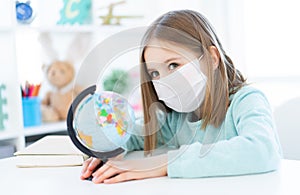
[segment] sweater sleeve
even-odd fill
[[[142,136],[143,132],[143,120],[142,118],[138,118],[135,122],[135,126],[133,132],[129,132],[131,133],[131,135],[125,146],[126,152],[138,150],[143,150],[144,146],[144,137]]]
[[[160,130],[158,133],[157,140],[157,148],[164,147],[172,147],[170,148],[177,147],[178,149],[178,144],[175,137],[176,133],[177,132],[173,130],[179,129],[178,125],[179,127],[183,122],[184,118],[185,117],[180,114],[176,112],[165,113],[161,111],[157,111],[156,115],[159,125],[158,123]],[[138,118],[135,122],[135,127],[133,131],[130,138],[126,144],[126,150],[127,152],[131,151],[142,150],[144,149],[144,136],[143,129],[144,125],[143,118]]]
[[[250,91],[231,101],[231,113],[227,113],[231,116],[238,135],[227,140],[222,140],[210,145],[204,145],[200,142],[196,142],[190,145],[183,145],[178,150],[168,151],[168,177],[184,177],[188,178],[236,175],[251,174],[271,171],[277,169],[281,156],[281,150],[275,130],[271,109],[264,95],[258,91]],[[209,152],[202,153],[203,149]]]

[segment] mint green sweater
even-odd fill
[[[249,86],[245,86],[231,97],[231,103],[226,114],[226,116],[221,126],[217,128],[210,125],[204,130],[200,129],[202,120],[192,121],[193,116],[191,112],[187,114],[174,112],[159,116],[162,128],[158,143],[159,147],[166,146],[173,149],[168,151],[168,177],[182,177],[187,178],[238,175],[260,173],[276,170],[279,164],[281,156],[281,149],[274,122],[270,106],[265,96],[261,91]],[[143,149],[143,140],[141,136],[132,136],[127,144],[127,150],[139,150]]]

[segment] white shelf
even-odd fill
[[[125,25],[98,25],[100,26],[94,25],[77,25],[71,26],[73,25],[68,25],[62,26],[64,25],[46,26],[40,26],[22,25],[17,25],[16,28],[16,30],[21,30],[19,31],[26,30],[33,30],[39,32],[43,32],[62,33],[74,33],[79,32],[77,33],[84,32],[82,33],[86,32],[97,33],[97,32],[102,33],[108,33],[117,32],[123,30],[130,28],[129,27]]]
[[[5,91],[5,96],[8,100],[7,106],[4,107],[10,118],[6,122],[10,128],[0,132],[0,142],[7,140],[16,146],[17,150],[23,149],[25,146],[26,137],[45,134],[63,132],[67,132],[67,126],[65,121],[54,123],[48,123],[37,126],[24,128],[22,122],[23,119],[21,109],[22,111],[22,104],[21,99],[19,77],[16,73],[22,67],[18,67],[16,47],[16,42],[18,41],[16,38],[17,33],[22,33],[25,31],[31,31],[35,33],[43,32],[56,33],[79,33],[92,33],[98,38],[104,39],[108,36],[130,28],[135,27],[129,24],[117,25],[103,25],[99,24],[83,25],[54,25],[44,26],[48,24],[40,22],[38,27],[35,23],[26,25],[18,24],[16,20],[15,5],[15,1],[9,0],[1,0],[1,4],[5,9],[0,15],[4,22],[1,23],[0,30],[0,51],[6,55],[0,55],[0,83],[4,83],[7,87]],[[46,1],[51,5],[50,1]],[[8,64],[10,68],[7,68]]]
[[[19,135],[16,131],[8,130],[3,130],[5,131],[0,131],[0,141],[3,140],[15,139],[19,137]]]
[[[54,133],[63,131],[67,131],[67,126],[65,121],[61,121],[63,122],[50,123],[46,123],[40,126],[38,126],[28,127],[24,128],[24,133],[25,137],[27,136],[42,135],[40,134]]]
[[[40,32],[59,32],[57,33],[64,32],[92,32],[94,31],[94,27],[92,26],[58,26],[60,25],[54,26],[49,26],[39,27],[27,25],[17,25],[16,28],[16,30],[21,30],[19,31],[28,30],[32,30]]]
[[[10,32],[13,28],[10,26],[0,26],[0,32]]]
[[[6,123],[4,131],[0,131],[0,142],[8,141],[14,145],[18,150],[24,147],[23,131],[22,122],[20,122],[23,114],[19,111],[22,109],[21,105],[20,88],[18,80],[17,70],[15,46],[15,34],[14,30],[15,22],[14,24],[15,12],[15,1],[7,0],[1,0],[1,8],[1,13],[0,13],[2,20],[0,28],[0,51],[5,55],[0,55],[0,83],[6,84],[6,88],[2,94],[7,100],[7,102],[3,109],[4,109],[6,114],[8,114],[8,119],[4,121]]]

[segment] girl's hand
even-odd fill
[[[85,180],[85,179],[90,177],[94,171],[97,166],[101,163],[101,160],[93,157],[90,157],[90,158],[86,160],[83,164],[83,166],[82,173],[80,178],[83,180]]]
[[[150,157],[141,159],[129,160],[110,160],[106,163],[100,168],[92,174],[94,183],[116,183],[124,181],[158,177],[167,176],[167,155],[160,155],[158,156]],[[96,166],[99,161],[89,160],[92,167]],[[85,170],[88,170],[84,176],[91,174],[89,167]],[[91,163],[95,163],[95,165],[91,164]]]

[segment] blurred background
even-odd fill
[[[221,40],[226,51],[233,60],[237,68],[245,74],[249,81],[260,85],[269,96],[273,106],[277,106],[290,98],[295,97],[300,95],[300,69],[298,59],[298,51],[300,28],[297,20],[300,16],[298,11],[299,5],[298,1],[294,0],[266,0],[262,1],[256,0],[191,0],[187,1],[183,0],[127,0],[126,2],[118,4],[119,0],[93,0],[92,3],[92,21],[88,25],[99,26],[99,30],[85,28],[87,32],[93,32],[94,39],[91,46],[95,45],[105,38],[124,29],[137,26],[143,26],[149,24],[162,14],[170,10],[183,9],[190,9],[198,11],[204,14],[209,20],[215,28],[217,33]],[[27,80],[29,73],[32,78],[33,82],[39,82],[43,80],[43,75],[42,70],[39,66],[43,65],[46,61],[40,50],[40,44],[37,40],[39,33],[47,31],[52,32],[53,40],[53,44],[58,53],[63,56],[67,49],[71,34],[81,29],[68,30],[71,32],[56,32],[60,30],[52,28],[56,24],[59,19],[63,1],[61,0],[32,0],[31,3],[36,12],[35,20],[29,25],[34,28],[18,29],[16,33],[16,56],[21,80]],[[113,10],[115,15],[127,16],[142,16],[139,18],[128,18],[121,19],[121,24],[119,29],[116,25],[104,26],[104,32],[100,32],[101,30],[102,21],[98,16],[107,14],[110,3],[116,3]],[[31,71],[35,71],[33,75]]]
[[[300,17],[299,2],[295,0],[172,0],[82,0],[79,6],[72,0],[36,0],[24,1],[0,0],[0,49],[1,55],[0,59],[1,75],[0,81],[9,87],[11,82],[22,86],[27,80],[31,83],[42,83],[41,91],[39,95],[43,97],[45,93],[51,89],[42,67],[50,63],[53,57],[48,55],[45,50],[50,44],[55,53],[57,59],[66,59],[68,54],[72,53],[72,42],[77,34],[83,34],[89,37],[85,44],[85,49],[74,63],[75,70],[78,71],[83,60],[92,48],[111,35],[130,28],[148,25],[159,16],[170,10],[187,9],[195,10],[205,15],[214,27],[227,53],[232,59],[236,66],[246,77],[250,83],[264,91],[269,99],[276,119],[279,133],[285,149],[287,157],[300,158],[298,142],[300,138],[300,128],[296,118],[300,115],[299,111],[300,85],[300,66],[298,56],[300,40],[300,28],[298,20]],[[127,69],[138,64],[138,51],[131,51],[112,61],[112,67],[122,70]],[[8,122],[2,116],[7,131],[12,128],[23,130],[23,125],[9,120],[21,116],[12,114],[12,107],[8,107],[6,112],[11,113]],[[43,133],[19,133],[15,136],[10,135],[6,137],[0,133],[0,140],[16,140],[22,148],[23,138]],[[48,43],[39,40],[40,34],[48,34]],[[16,94],[9,89],[6,93],[10,96]],[[24,6],[16,7],[18,3],[29,4]],[[75,20],[71,20],[72,15],[79,15]],[[139,77],[133,70],[132,77]],[[16,13],[21,14],[19,18],[14,17]],[[14,109],[22,109],[20,104]],[[111,71],[107,71],[106,75],[111,75]],[[4,72],[9,66],[11,70]],[[60,131],[65,126],[59,126]]]

